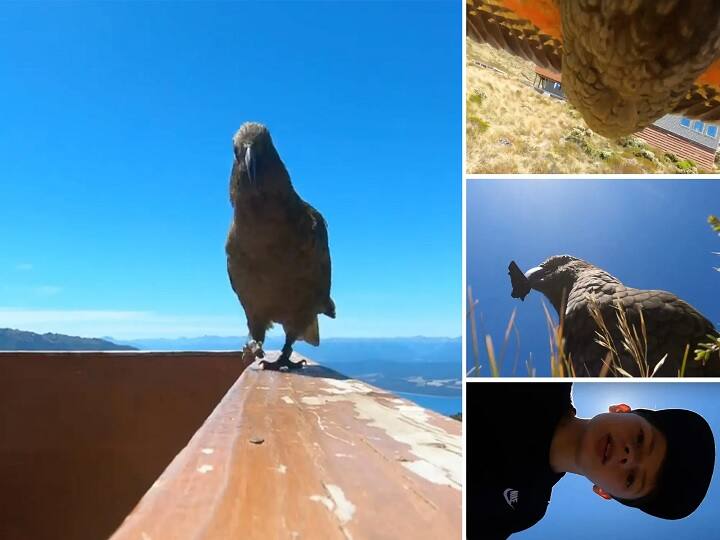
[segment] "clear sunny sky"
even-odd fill
[[[605,501],[592,492],[592,484],[582,476],[567,473],[554,488],[546,516],[534,527],[511,536],[511,540],[539,540],[580,538],[584,540],[651,540],[708,539],[717,537],[717,508],[720,501],[720,460],[716,460],[713,479],[704,502],[692,515],[682,520],[670,521],[653,518],[636,509],[629,508],[612,501]],[[716,383],[649,383],[641,384],[629,383],[575,383],[573,387],[573,401],[579,417],[588,418],[607,411],[609,405],[625,403],[634,408],[685,408],[701,414],[711,426],[717,443],[720,439],[720,395]]]
[[[660,180],[647,177],[639,180],[571,179],[537,180],[470,180],[467,189],[467,274],[477,305],[477,326],[480,337],[482,374],[489,373],[482,335],[491,334],[498,355],[513,309],[517,309],[516,324],[520,334],[519,350],[513,335],[506,352],[502,374],[524,376],[529,373],[525,363],[531,356],[538,375],[550,375],[547,323],[542,304],[543,299],[556,322],[556,314],[543,295],[534,290],[522,301],[512,298],[507,265],[514,259],[524,272],[553,255],[570,254],[597,265],[632,287],[670,291],[690,303],[720,328],[720,274],[713,268],[720,266],[720,239],[707,223],[707,215],[720,213],[720,182],[709,180]],[[468,339],[468,367],[473,365],[472,341]]]
[[[0,327],[122,338],[246,334],[245,318],[227,279],[224,243],[231,215],[227,189],[232,158],[231,137],[244,120],[266,123],[299,193],[323,213],[329,224],[337,321],[321,318],[322,336],[459,336],[461,327],[461,2],[432,2],[219,3],[71,2],[3,3],[0,12],[0,83],[3,101],[0,134]]]

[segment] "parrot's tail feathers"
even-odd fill
[[[320,342],[319,327],[317,317],[315,317],[310,325],[305,329],[301,338],[304,341],[314,346],[318,346]]]
[[[328,298],[328,301],[326,305],[325,309],[322,313],[330,318],[335,319],[336,315],[336,310],[334,301],[330,298]]]

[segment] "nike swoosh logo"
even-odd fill
[[[503,495],[505,500],[509,506],[513,509],[515,509],[514,504],[517,503],[518,493],[511,488],[507,488],[509,489],[504,490]]]

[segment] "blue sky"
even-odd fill
[[[386,3],[382,2],[312,3],[4,3],[0,15],[0,80],[4,103],[0,133],[0,235],[0,327],[122,338],[246,334],[244,315],[227,281],[224,243],[231,215],[227,189],[232,157],[231,137],[243,121],[252,120],[267,123],[299,193],[323,213],[329,224],[337,321],[322,318],[323,336],[459,336],[461,331],[461,2]]]
[[[713,479],[706,498],[697,511],[686,519],[675,521],[660,520],[647,515],[638,510],[625,507],[613,501],[605,501],[592,492],[592,484],[582,476],[568,474],[555,486],[546,516],[536,526],[512,536],[512,540],[540,540],[568,538],[581,538],[585,540],[633,540],[651,538],[655,540],[675,540],[681,538],[716,538],[717,523],[716,510],[720,501],[720,460],[716,460]],[[589,418],[606,411],[609,405],[625,403],[634,408],[685,408],[699,413],[707,420],[713,431],[716,441],[720,441],[720,398],[716,383],[650,383],[638,384],[627,383],[575,383],[573,389],[573,400],[578,417]]]
[[[661,289],[676,293],[720,327],[720,305],[717,300],[720,276],[712,267],[720,266],[720,257],[711,253],[720,251],[720,240],[707,223],[708,214],[720,214],[720,183],[712,180],[580,180],[569,179],[533,180],[469,180],[467,190],[467,274],[477,305],[479,335],[490,334],[498,353],[513,309],[517,307],[516,322],[520,335],[519,363],[515,375],[524,376],[529,372],[524,366],[531,353],[538,375],[548,375],[550,370],[547,326],[542,304],[545,297],[533,290],[523,302],[512,298],[507,266],[514,259],[525,272],[552,255],[569,254],[584,259],[608,271],[629,286],[647,289]],[[503,366],[503,374],[512,375],[517,349],[512,337]],[[488,374],[487,359],[481,342],[482,373]],[[468,338],[468,366],[472,365],[471,343]],[[556,320],[554,309],[547,303],[548,308]]]

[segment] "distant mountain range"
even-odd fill
[[[0,330],[0,351],[86,351],[138,350],[130,345],[120,345],[107,340],[94,338],[86,338],[50,333],[42,334],[6,328]]]
[[[461,338],[440,338],[413,337],[409,338],[325,338],[319,347],[313,347],[301,342],[296,343],[295,349],[298,353],[352,378],[356,378],[393,392],[452,398],[459,397],[462,392]],[[205,336],[193,338],[164,339],[116,340],[112,338],[86,338],[49,333],[45,334],[9,329],[0,329],[0,350],[11,351],[23,350],[38,351],[90,351],[136,350],[153,351],[241,351],[246,338],[236,337]],[[283,339],[279,337],[270,337],[265,344],[265,350],[276,350],[282,347]]]
[[[300,354],[351,377],[359,379],[394,392],[416,393],[437,396],[460,396],[462,391],[461,338],[443,338],[411,337],[407,338],[325,338],[319,347],[313,347],[299,341],[293,348]],[[212,350],[217,351],[242,350],[246,337],[203,336],[194,338],[162,339],[147,339],[123,341],[105,338],[123,344],[150,351]],[[283,346],[283,338],[271,337],[265,343],[265,350],[277,350]]]
[[[408,338],[325,338],[319,347],[313,347],[301,342],[296,343],[295,350],[300,354],[352,378],[359,379],[394,393],[399,393],[425,406],[446,414],[457,413],[461,408],[462,382],[461,351],[461,338],[441,338],[412,337]],[[99,338],[85,338],[52,333],[42,334],[10,329],[0,329],[0,351],[28,350],[33,351],[122,351],[138,350],[151,351],[240,351],[245,343],[246,337],[201,336],[197,338],[117,340],[110,337]],[[270,337],[265,344],[265,350],[278,350],[284,345],[281,337]]]
[[[461,338],[419,337],[383,338],[324,338],[319,347],[314,347],[298,341],[294,347],[297,352],[323,363],[328,360],[343,362],[363,360],[378,356],[400,362],[416,362],[437,361],[443,359],[457,360],[461,353]],[[241,350],[246,342],[247,337],[202,336],[191,338],[166,338],[126,340],[120,340],[109,337],[103,337],[108,341],[135,347],[141,350],[163,351],[213,350],[218,351]],[[268,350],[276,350],[282,348],[284,338],[272,336],[265,341],[264,348]]]

